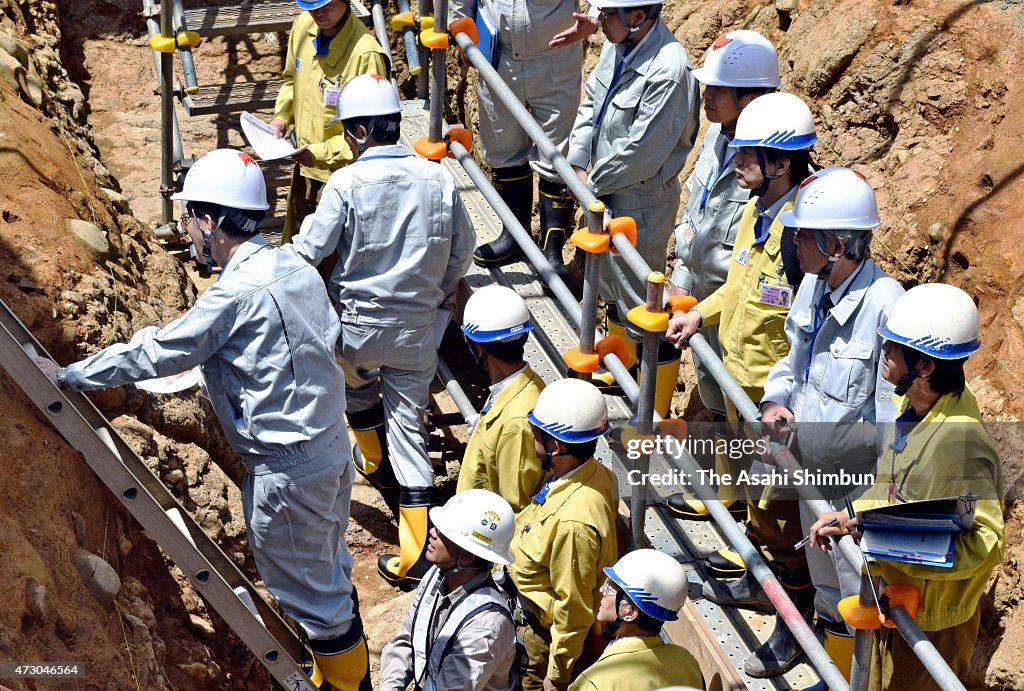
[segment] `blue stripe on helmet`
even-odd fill
[[[765,138],[757,139],[733,139],[729,144],[730,148],[751,147],[761,147],[785,150],[801,150],[811,148],[818,140],[816,134],[812,133],[797,135],[792,130],[784,132],[775,132]]]
[[[607,422],[597,429],[578,431],[573,431],[569,425],[554,423],[545,423],[541,421],[535,416],[533,411],[530,411],[527,416],[528,420],[533,424],[547,433],[551,436],[565,443],[582,443],[596,439],[605,434],[609,429],[609,425]]]
[[[509,340],[520,336],[533,330],[533,327],[529,320],[525,322],[505,329],[491,330],[482,330],[476,325],[470,324],[466,324],[461,327],[462,332],[471,340],[480,343]]]
[[[604,567],[604,573],[624,591],[635,605],[643,612],[649,616],[662,621],[674,621],[678,619],[678,613],[656,603],[654,595],[648,591],[630,586],[623,581],[615,572],[613,567]]]
[[[884,325],[878,328],[877,333],[885,339],[902,344],[937,359],[946,360],[958,360],[969,356],[981,348],[981,342],[977,339],[964,343],[956,344],[943,342],[933,337],[910,339],[892,331]]]
[[[303,10],[310,11],[320,9],[330,3],[332,0],[296,0],[296,3],[299,8]]]

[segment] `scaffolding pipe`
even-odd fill
[[[850,686],[852,691],[867,691],[869,682],[872,634],[870,630],[859,629],[855,631],[854,650],[851,667]],[[860,587],[858,595],[858,601],[861,606],[875,606],[872,590],[872,584],[869,574],[861,573]],[[815,548],[809,544],[808,549]]]
[[[596,332],[597,325],[597,300],[599,291],[601,264],[603,256],[601,253],[587,253],[584,264],[583,285],[581,307],[582,311],[579,331],[580,335],[580,352],[584,354],[593,354],[595,345],[595,338],[590,327],[591,324]],[[604,206],[602,202],[595,200],[590,202],[587,209],[588,233],[600,235],[603,229]],[[587,380],[591,378],[588,373]]]
[[[173,218],[173,204],[170,198],[174,186],[173,173],[173,128],[172,121],[174,117],[172,85],[173,81],[173,55],[168,53],[160,53],[159,59],[160,67],[159,87],[160,91],[161,115],[161,224],[169,224]],[[160,9],[160,32],[165,39],[174,36],[172,2],[162,2]]]
[[[181,161],[184,157],[182,144],[176,114],[172,111],[172,132],[173,158],[175,162]],[[155,11],[150,0],[144,0],[143,4],[146,17],[148,36],[155,36],[161,34],[160,23],[155,17],[154,13]],[[153,50],[154,73],[159,86],[161,78],[161,65],[160,52]]]
[[[195,66],[191,47],[187,46],[180,46],[179,49],[186,92],[190,94],[198,93],[199,89]],[[176,31],[188,31],[182,3],[182,0],[173,0],[173,19]]]
[[[405,27],[402,32],[406,56],[406,61],[410,74],[418,77],[422,71],[420,61],[419,49],[415,31],[413,27]],[[410,12],[409,0],[397,0],[397,5],[399,13],[406,13]],[[420,99],[426,96],[420,95]]]
[[[428,69],[422,69],[417,76],[417,95],[419,99],[427,99],[429,90],[429,73]],[[421,43],[417,42],[418,61],[421,67],[429,66],[430,60],[430,51],[424,47]],[[430,0],[418,0],[418,14],[420,18],[426,17],[431,14],[432,8]]]
[[[371,11],[372,22],[375,36],[386,56],[392,84],[397,88],[397,80],[394,74],[393,63],[393,59],[384,11],[382,4],[382,0],[372,0]]]
[[[437,363],[437,373],[457,408],[465,420],[469,421],[477,412],[471,401],[455,378],[453,373],[445,361],[439,355]]]
[[[432,143],[440,142],[442,138],[443,102],[446,91],[446,49],[437,49],[432,51],[430,72],[431,80],[429,98],[429,109],[428,140]],[[434,0],[435,30],[442,33],[447,25],[448,0]]]
[[[655,417],[654,402],[658,360],[659,332],[644,330],[642,336],[642,348],[639,389],[637,404],[636,427],[641,437],[654,434]],[[632,483],[630,498],[630,520],[633,545],[638,546],[643,543],[647,492],[645,483]],[[652,273],[647,277],[646,308],[648,312],[663,312],[663,296],[664,274]],[[649,474],[650,464],[650,456],[643,454],[636,460],[634,469],[638,471],[641,477],[645,477]]]

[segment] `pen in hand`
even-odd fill
[[[795,544],[794,545],[794,550],[798,550],[804,548],[810,541],[810,536],[808,535]],[[822,527],[832,527],[837,526],[839,522],[838,518],[833,518]]]

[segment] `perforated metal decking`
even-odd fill
[[[725,545],[712,522],[679,520],[669,515],[662,502],[668,494],[681,488],[651,487],[651,504],[645,517],[646,534],[652,546],[676,557],[687,568],[692,603],[704,625],[738,673],[738,678],[749,690],[774,691],[806,688],[819,679],[810,665],[802,664],[785,676],[766,680],[753,679],[742,673],[743,662],[750,652],[769,636],[774,625],[774,617],[731,608],[721,608],[701,597],[702,573],[701,557]],[[536,327],[526,349],[526,358],[533,369],[547,382],[563,377],[567,369],[560,358],[563,351],[578,344],[577,331],[555,300],[546,296],[535,271],[524,261],[494,271],[472,266],[466,278],[472,289],[495,283],[511,287],[523,297],[530,309]],[[441,162],[455,177],[464,202],[474,222],[478,242],[485,242],[497,237],[502,225],[461,167],[452,159]],[[409,146],[427,134],[428,112],[424,101],[415,100],[403,102],[402,138]],[[620,495],[628,498],[629,490],[626,476],[630,465],[621,446],[612,441],[601,445],[597,455],[599,461],[613,470],[619,481]],[[622,428],[628,421],[632,412],[624,399],[608,398],[612,428]],[[666,468],[651,467],[651,473],[664,472]],[[679,641],[684,645],[693,641]]]

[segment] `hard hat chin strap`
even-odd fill
[[[655,4],[653,8],[647,12],[644,20],[635,26],[629,24],[626,14],[626,8],[618,7],[617,12],[622,25],[628,30],[628,35],[624,42],[627,55],[635,46],[634,41],[636,33],[642,29],[646,24],[652,24],[658,19],[661,9],[661,4]]]
[[[900,378],[895,387],[894,394],[901,396],[905,395],[918,376],[914,365],[912,365],[907,356],[906,348],[901,344],[899,347],[907,370],[907,374]]]
[[[766,164],[766,158],[761,147],[754,147],[755,154],[762,177],[763,178],[760,184],[752,190],[753,194],[759,197],[763,196],[767,191],[771,181],[779,177],[779,175],[772,176],[768,174]]]
[[[442,576],[447,577],[465,571],[479,571],[490,570],[490,564],[481,566],[477,564],[461,565],[461,559],[468,552],[460,546],[458,554],[455,560],[455,565],[449,568],[439,570]]]

